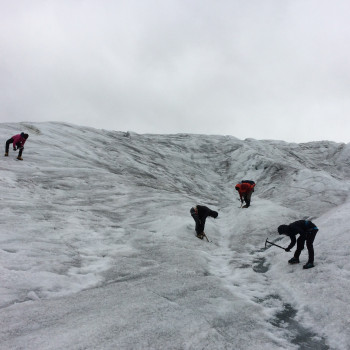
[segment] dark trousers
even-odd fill
[[[6,143],[6,148],[5,150],[7,154],[9,151],[9,145],[14,142],[13,138],[11,138],[7,140]],[[20,157],[21,156],[24,149],[24,147],[23,146],[19,146],[19,152],[18,156]]]
[[[299,259],[301,252],[304,248],[304,244],[306,240],[306,245],[308,250],[309,257],[308,262],[313,263],[314,261],[314,252],[313,243],[315,238],[318,231],[318,229],[315,229],[311,231],[306,233],[306,239],[304,239],[301,237],[298,238],[297,243],[297,248],[294,255],[295,258]]]
[[[243,198],[246,204],[246,207],[249,207],[250,205],[252,193],[255,191],[253,190],[243,195]]]
[[[200,234],[204,232],[205,220],[201,220],[198,215],[195,211],[194,208],[191,208],[190,212],[196,224],[195,226],[195,230],[197,234]]]

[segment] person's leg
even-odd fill
[[[198,215],[194,209],[195,208],[191,208],[190,212],[193,219],[194,219],[195,223],[195,229],[197,236],[203,233],[204,227],[202,227],[202,225]]]
[[[11,138],[6,141],[5,151],[5,155],[8,155],[9,149],[9,145],[14,142],[13,138]]]
[[[196,229],[197,237],[201,238],[202,239],[203,239],[204,233],[204,226],[205,226],[203,221],[199,220],[198,221],[197,223],[196,221]]]
[[[297,240],[297,248],[294,254],[294,259],[295,257],[298,261],[302,250],[304,249],[305,239],[300,236]]]
[[[309,256],[308,263],[312,263],[313,265],[314,259],[314,252],[313,243],[316,235],[318,231],[319,230],[313,230],[307,234],[306,243],[306,244],[308,251]]]
[[[247,193],[246,198],[246,202],[247,208],[249,207],[251,202],[251,198],[253,191],[251,191]]]
[[[19,150],[18,158],[19,157],[23,156],[22,155],[22,153],[24,149],[24,147],[20,147]]]
[[[243,200],[245,203],[246,204],[241,207],[243,208],[248,208],[249,206],[249,201],[247,197],[247,194],[244,194],[243,196]]]
[[[243,199],[246,204],[241,208],[248,208],[250,205],[251,198],[252,192],[249,192],[245,194],[244,193],[243,198]]]

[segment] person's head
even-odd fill
[[[280,225],[278,228],[278,232],[281,236],[281,234],[289,235],[289,226],[287,225]]]
[[[213,218],[217,218],[218,216],[218,212],[214,211],[213,214]]]
[[[24,133],[23,137],[26,139],[28,139],[29,135],[25,133]]]
[[[240,187],[238,183],[235,187],[236,190],[238,191]]]

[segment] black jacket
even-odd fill
[[[190,212],[192,216],[196,223],[196,227],[195,229],[197,233],[202,233],[204,230],[205,222],[207,217],[210,216],[214,218],[218,216],[217,212],[212,210],[205,206],[198,205],[196,206],[198,213],[195,212],[195,208],[191,208]]]
[[[291,241],[290,245],[286,248],[289,249],[293,248],[296,243],[296,235],[300,233],[300,237],[297,239],[303,242],[307,239],[307,235],[308,233],[318,229],[316,225],[310,221],[306,220],[298,220],[288,225],[288,231],[287,235],[290,237]]]

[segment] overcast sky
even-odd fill
[[[0,0],[0,122],[40,121],[61,121],[111,130],[132,131],[139,133],[198,133],[232,135],[239,138],[274,139],[296,142],[327,140],[350,143],[350,2],[345,0],[160,0]]]

